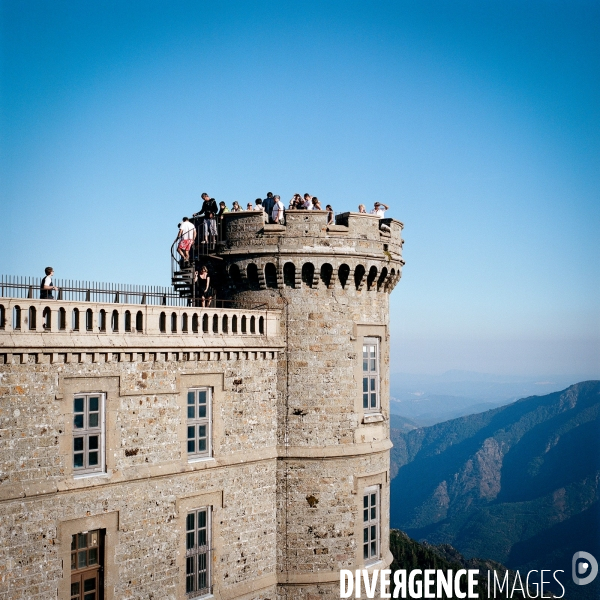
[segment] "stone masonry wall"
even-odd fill
[[[275,598],[276,568],[276,493],[277,369],[281,340],[276,337],[244,340],[234,336],[229,345],[207,351],[198,337],[161,340],[186,351],[166,352],[155,341],[138,353],[124,353],[114,344],[116,335],[105,339],[104,346],[80,347],[77,352],[59,352],[62,334],[44,333],[42,347],[21,347],[17,331],[8,338],[0,331],[0,540],[0,600],[63,598],[63,581],[70,574],[62,565],[69,546],[61,536],[61,528],[76,520],[93,522],[114,515],[118,525],[109,545],[114,565],[106,571],[108,598],[180,599],[185,597],[185,511],[207,505],[213,506],[213,534],[212,577],[216,598]],[[107,473],[76,477],[72,473],[72,423],[73,393],[92,390],[106,393]],[[200,385],[213,388],[212,457],[189,463],[185,438],[185,401],[187,388]]]

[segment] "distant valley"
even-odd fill
[[[413,538],[435,544],[451,544],[467,558],[476,557],[494,559],[512,569],[569,569],[574,551],[585,550],[600,558],[600,381],[590,381],[571,386],[564,391],[525,398],[507,405],[422,428],[409,418],[392,415],[391,526],[405,531]],[[584,598],[599,591],[596,582],[584,590],[580,589],[571,597]]]
[[[578,381],[582,381],[585,377],[569,376],[552,377],[542,376],[537,377],[507,376],[455,370],[438,375],[420,375],[397,372],[391,373],[391,397],[390,410],[392,414],[404,417],[410,420],[417,426],[429,426],[437,423],[503,406],[522,398],[534,395],[542,395],[561,390]]]

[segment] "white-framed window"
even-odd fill
[[[84,393],[75,394],[73,404],[73,471],[75,475],[93,473],[104,473],[105,437],[104,415],[105,399],[105,393]]]
[[[364,338],[363,343],[363,410],[366,412],[380,411],[379,377],[380,379],[379,340],[376,338]]]
[[[195,598],[212,593],[211,576],[211,507],[203,507],[189,512],[186,518],[186,593],[189,598]]]
[[[380,486],[372,486],[364,490],[363,497],[363,558],[366,564],[380,559]]]
[[[211,456],[211,414],[212,392],[211,388],[194,388],[188,390],[187,399],[187,449],[188,459],[207,457]]]

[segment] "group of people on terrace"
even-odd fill
[[[240,212],[244,210],[238,201],[234,201],[230,210],[224,201],[218,202],[206,192],[201,194],[202,202],[201,210],[193,214],[192,219],[183,216],[176,239],[177,251],[181,258],[180,266],[188,266],[190,262],[190,253],[195,245],[205,250],[196,254],[207,254],[215,248],[218,237],[223,238],[224,214],[231,212]],[[307,210],[326,211],[327,215],[326,225],[331,225],[335,224],[335,215],[331,205],[327,204],[324,210],[318,197],[305,193],[303,196],[297,193],[293,195],[286,209],[279,195],[268,192],[265,199],[257,198],[254,203],[248,202],[245,211],[262,211],[265,224],[285,225],[285,212],[291,210]],[[382,219],[389,208],[385,203],[375,202],[370,214],[375,215]],[[367,210],[364,204],[360,204],[357,211],[362,214],[367,214]],[[383,231],[389,231],[389,227],[381,222],[380,227]],[[203,287],[212,292],[208,282]],[[196,272],[197,279],[202,277]]]

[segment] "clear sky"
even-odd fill
[[[61,278],[169,285],[169,248],[181,216],[199,209],[203,190],[220,200],[246,202],[273,190],[287,201],[294,192],[311,192],[339,212],[379,200],[391,206],[388,215],[404,222],[406,268],[392,299],[392,371],[437,373],[454,369],[530,375],[564,373],[600,377],[600,291],[598,234],[600,208],[600,3],[593,1],[450,1],[342,2],[60,1],[2,0],[1,5],[0,273],[39,276],[49,263]]]

